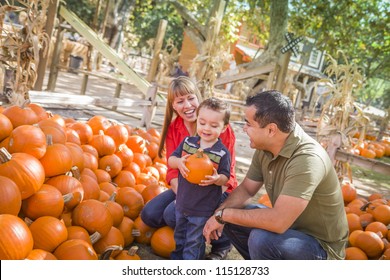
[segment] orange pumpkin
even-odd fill
[[[149,245],[151,242],[151,238],[153,234],[156,230],[156,228],[154,228],[150,227],[143,222],[141,216],[138,216],[134,221],[134,227],[133,234],[135,238],[135,241],[139,243]]]
[[[26,258],[33,249],[33,237],[28,227],[25,222],[18,217],[10,214],[0,214],[0,260],[21,260]]]
[[[348,247],[347,249],[346,247],[345,254],[346,252],[345,260],[368,260],[368,258],[364,251],[357,247]]]
[[[91,128],[93,132],[94,135],[99,134],[99,131],[102,130],[103,132],[112,125],[110,124],[109,120],[105,117],[100,115],[95,115],[88,120],[87,123]]]
[[[11,122],[5,115],[1,114],[0,115],[0,142],[6,138],[10,135],[13,129],[13,126]]]
[[[154,253],[159,256],[166,258],[170,258],[170,256],[171,252],[175,250],[176,246],[176,244],[174,238],[174,233],[173,229],[168,226],[164,226],[156,230],[153,234],[151,238],[151,247]]]
[[[128,250],[123,250],[114,258],[117,260],[139,260],[141,259],[139,255],[137,253],[138,248],[137,246],[133,246]]]
[[[133,243],[134,239],[133,233],[134,225],[134,221],[128,217],[124,216],[121,222],[118,227],[118,228],[121,232],[124,238],[124,246],[126,246],[126,247],[132,243]]]
[[[380,205],[374,208],[372,212],[372,213],[376,221],[377,221],[381,222],[386,225],[390,224],[390,206],[388,205]]]
[[[104,170],[108,172],[111,177],[112,178],[113,178],[119,174],[119,173],[122,169],[122,163],[119,157],[114,154],[109,154],[111,155],[106,155],[101,157],[98,161],[98,168]]]
[[[357,191],[355,187],[350,183],[348,182],[344,182],[341,187],[342,189],[342,193],[345,204],[347,204],[357,198]]]
[[[38,191],[41,187],[45,179],[44,169],[41,163],[36,158],[31,155],[24,153],[15,153],[11,155],[5,148],[0,148],[0,176],[8,177],[10,179],[17,185],[21,193],[21,198],[25,199],[29,197]]]
[[[124,187],[130,187],[134,188],[136,181],[134,175],[129,171],[123,170],[118,173],[118,174],[113,180],[113,181],[119,188]]]
[[[44,119],[46,120],[42,120],[38,123],[38,127],[43,131],[46,136],[51,134],[53,142],[54,143],[59,143],[64,144],[67,140],[67,136],[65,130],[65,128],[63,127],[57,122],[51,119]]]
[[[85,241],[80,239],[73,239],[71,240],[67,240],[57,247],[53,254],[55,255],[57,259],[62,260],[96,260],[99,258],[98,257],[95,251],[92,246],[92,245]]]
[[[104,237],[110,230],[113,224],[113,220],[111,214],[107,208],[104,203],[97,200],[90,199],[83,201],[73,209],[72,214],[72,225],[76,225],[84,227],[90,234],[97,232],[100,234],[100,237]]]
[[[168,189],[164,186],[159,184],[155,185],[149,185],[143,190],[141,194],[144,200],[144,202],[145,204],[152,199],[163,192],[167,190]]]
[[[62,222],[57,218],[49,216],[42,216],[37,219],[30,224],[29,228],[34,240],[34,249],[40,249],[45,250],[49,252],[53,252],[61,243],[67,240],[68,234],[66,227],[63,222]]]
[[[18,126],[25,125],[31,125],[36,123],[40,120],[36,114],[30,107],[26,106],[28,104],[24,104],[21,106],[15,105],[5,108],[3,112],[1,113],[3,114],[10,120],[14,128],[17,128]]]
[[[186,180],[194,184],[200,184],[201,181],[205,179],[205,176],[214,174],[213,173],[213,165],[211,161],[207,155],[200,149],[197,152],[189,156],[186,161],[186,167],[190,170],[187,174]]]
[[[118,147],[122,144],[124,144],[127,142],[129,135],[127,130],[123,125],[115,123],[106,129],[105,134],[109,136],[114,140],[117,147]]]
[[[46,181],[46,184],[52,185],[60,191],[63,195],[67,195],[67,199],[65,202],[65,206],[67,210],[71,210],[83,200],[84,194],[84,190],[82,185],[80,181],[72,176],[66,175],[57,175],[59,176],[52,177]]]
[[[114,250],[111,254],[112,257],[114,257],[121,252],[119,251],[122,250],[124,246],[124,238],[120,230],[113,226],[112,226],[108,233],[96,242],[93,246],[97,254],[101,254],[109,247],[114,245],[118,246],[118,250]]]
[[[57,260],[57,258],[51,253],[47,251],[40,249],[33,249],[30,253],[26,258],[26,260]]]
[[[134,155],[133,151],[129,148],[128,148],[126,144],[123,144],[119,146],[118,149],[115,154],[116,155],[121,159],[123,168],[124,167],[127,167],[133,160],[134,159]]]
[[[21,195],[18,186],[10,179],[6,177],[2,176],[0,176],[0,214],[11,214],[17,216],[21,208],[22,202]]]
[[[380,257],[384,248],[384,244],[382,240],[376,233],[369,231],[365,231],[361,233],[356,237],[356,246],[365,252],[368,257],[372,258],[376,258]]]
[[[116,145],[113,139],[109,136],[104,134],[105,133],[101,130],[98,135],[94,135],[89,143],[92,146],[97,150],[99,157],[101,157],[107,155],[111,155],[115,153],[116,149]]]
[[[68,240],[75,239],[80,239],[85,241],[92,245],[92,244],[89,233],[88,232],[86,229],[80,226],[68,226],[67,228],[68,236]]]
[[[8,144],[8,148],[7,148],[10,153],[26,153],[31,155],[39,159],[43,157],[46,152],[46,136],[39,127],[28,125],[23,125],[14,129],[11,133],[9,137]]]
[[[24,215],[29,218],[33,220],[43,216],[50,216],[54,217],[59,218],[64,209],[64,200],[62,194],[58,189],[53,186],[47,184],[43,184],[41,188],[34,194],[28,198],[22,201],[22,210]]]
[[[59,175],[64,174],[70,170],[72,166],[73,162],[71,151],[69,149],[66,145],[59,143],[53,143],[51,135],[47,135],[47,146],[45,155],[39,160],[44,168],[46,177],[51,177]]]
[[[80,122],[77,122],[73,124],[69,127],[76,131],[79,136],[81,144],[84,145],[84,144],[88,144],[91,139],[92,139],[93,135],[93,131],[91,127],[88,124]]]
[[[128,187],[121,187],[123,188],[118,188],[117,193],[117,195],[115,201],[120,204],[123,208],[125,216],[130,217],[128,218],[134,219],[139,215],[141,211],[144,206],[144,202],[141,194],[138,193],[134,188]]]
[[[112,200],[108,200],[104,202],[105,205],[111,214],[111,215],[113,219],[113,225],[114,227],[118,227],[121,224],[124,217],[124,212],[122,206],[118,203]]]

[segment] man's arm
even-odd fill
[[[273,208],[257,209],[243,209],[225,208],[224,210],[222,219],[226,222],[248,227],[259,228],[278,233],[284,233],[295,221],[304,210],[308,204],[307,200],[300,198],[284,195],[280,195],[277,200]]]

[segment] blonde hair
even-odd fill
[[[165,148],[165,141],[167,134],[168,128],[172,121],[173,116],[175,112],[173,108],[173,103],[176,97],[181,96],[185,96],[191,94],[195,94],[199,102],[203,101],[202,100],[200,92],[193,80],[186,76],[179,76],[170,82],[168,87],[167,102],[164,119],[163,126],[161,134],[161,138],[158,151],[158,156],[162,158],[162,153]]]

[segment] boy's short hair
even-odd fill
[[[197,109],[197,114],[198,114],[200,109],[203,108],[208,108],[215,111],[221,112],[225,112],[225,115],[223,120],[225,125],[229,124],[230,116],[230,105],[226,102],[220,99],[213,97],[206,99],[200,103],[199,107]]]

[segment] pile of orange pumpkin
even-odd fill
[[[342,190],[349,229],[348,247],[346,249],[346,260],[390,260],[390,200],[385,198],[383,194],[379,193],[371,193],[367,199],[360,196],[357,193],[356,187],[347,181],[342,184]]]
[[[353,148],[351,149],[351,153],[362,156],[363,157],[372,159],[385,157],[389,157],[390,155],[390,143],[389,139],[385,138],[380,141],[376,141],[375,138],[368,138],[370,139],[365,138],[362,142],[358,140],[359,135],[357,134],[352,138],[353,144]]]
[[[0,259],[56,259],[93,260],[101,258],[118,259],[140,259],[132,245],[134,241],[145,244],[151,244],[153,250],[157,255],[167,258],[175,246],[172,229],[168,227],[154,229],[145,225],[139,215],[145,204],[155,196],[169,188],[165,181],[167,169],[165,157],[160,158],[157,154],[160,133],[155,129],[141,129],[111,121],[103,116],[97,115],[84,122],[50,113],[38,104],[27,104],[20,106],[0,107]]]

